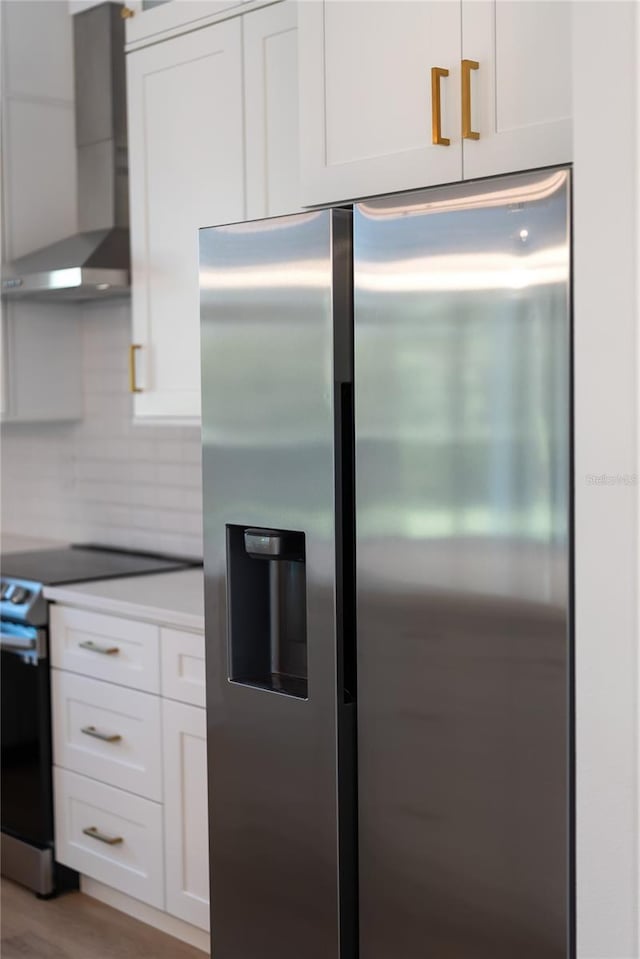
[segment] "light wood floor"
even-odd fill
[[[0,953],[3,959],[135,959],[205,959],[206,954],[79,892],[68,893],[47,901],[39,900],[29,891],[3,878],[1,884]]]

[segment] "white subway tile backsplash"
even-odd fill
[[[185,555],[202,555],[201,456],[199,428],[192,426],[151,426],[133,422],[127,363],[130,328],[129,304],[125,302],[114,304],[105,303],[73,307],[82,311],[83,369],[85,417],[79,424],[38,424],[2,426],[2,523],[4,531],[76,541],[95,542],[135,549],[170,552]]]

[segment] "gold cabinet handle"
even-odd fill
[[[131,18],[135,16],[135,11],[130,8],[126,6],[122,6],[120,11],[120,15],[122,19],[127,19]]]
[[[123,737],[119,734],[111,734],[102,732],[93,726],[89,726],[81,728],[81,732],[86,735],[90,736],[105,742],[112,743],[120,742]]]
[[[114,646],[112,647],[104,646],[97,644],[90,640],[89,640],[78,643],[79,647],[90,651],[105,655],[114,655],[119,652],[119,648]]]
[[[143,391],[142,388],[137,386],[136,379],[136,351],[141,350],[143,346],[140,344],[130,344],[129,351],[129,371],[130,393],[139,393]]]
[[[462,98],[462,137],[467,139],[476,140],[480,139],[480,133],[471,129],[471,81],[470,77],[471,71],[479,69],[479,62],[463,58],[462,63],[462,80],[461,84]]]
[[[450,139],[442,136],[441,127],[441,106],[440,79],[449,76],[449,69],[437,67],[432,67],[431,72],[432,114],[432,144],[437,145],[450,146]]]
[[[109,836],[103,833],[94,826],[83,828],[82,832],[89,837],[109,845],[115,845],[120,844],[124,841],[123,837],[115,836]]]

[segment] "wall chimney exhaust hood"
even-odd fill
[[[2,294],[12,298],[50,298],[59,301],[93,300],[130,292],[130,255],[128,221],[128,160],[127,149],[124,26],[120,4],[107,2],[73,16],[75,72],[75,112],[78,173],[78,208],[80,233],[21,257],[2,269]]]

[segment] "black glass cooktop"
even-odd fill
[[[2,558],[2,577],[28,580],[46,585],[56,585],[177,570],[202,565],[199,560],[136,552],[89,544],[60,549],[40,550],[8,554]]]

